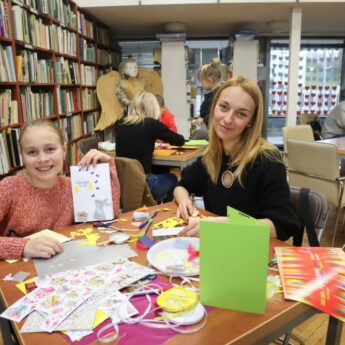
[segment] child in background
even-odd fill
[[[161,111],[161,115],[159,120],[164,124],[172,131],[177,132],[177,128],[175,123],[174,116],[172,113],[171,114],[165,104],[163,96],[157,95],[156,94],[156,98],[160,107]]]
[[[116,123],[116,156],[130,158],[138,160],[142,165],[145,172],[148,185],[155,200],[159,201],[165,196],[164,201],[171,201],[173,197],[172,192],[177,183],[177,177],[169,172],[161,174],[152,173],[152,158],[156,140],[158,139],[171,144],[179,146],[183,145],[185,141],[183,136],[172,131],[158,120],[160,116],[160,108],[155,96],[151,93],[146,91],[140,91],[134,98],[129,109],[128,116]]]
[[[74,217],[71,184],[70,177],[60,176],[67,148],[62,132],[50,120],[39,119],[27,123],[22,127],[19,140],[19,146],[25,169],[17,175],[8,177],[0,181],[0,259],[27,257],[37,257],[48,258],[64,250],[58,241],[44,236],[34,239],[22,238],[46,228],[53,229],[74,224]],[[117,217],[120,206],[120,190],[114,160],[107,155],[97,150],[91,150],[80,160],[79,165],[84,168],[90,165],[94,165],[98,162],[109,162],[110,166],[114,213]]]
[[[200,107],[200,118],[196,119],[195,124],[198,125],[205,124],[207,128],[212,104],[214,97],[219,89],[221,81],[220,60],[218,59],[213,59],[211,63],[202,66],[198,74],[198,78],[202,85],[204,93],[204,99]]]

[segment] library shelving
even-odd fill
[[[79,158],[77,142],[94,131],[100,113],[96,93],[96,83],[99,76],[110,71],[112,67],[112,50],[108,28],[88,14],[84,13],[72,0],[0,0],[0,178],[16,170],[22,163],[18,147],[18,139],[21,125],[30,120],[38,118],[49,118],[62,128],[68,143],[68,165],[75,164]]]

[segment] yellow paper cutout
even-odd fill
[[[75,193],[79,192],[79,186],[76,184],[74,187],[74,192],[77,192]]]
[[[176,217],[171,217],[153,225],[153,228],[156,229],[171,228],[182,225],[185,225],[185,223],[183,219],[181,217],[178,221]]]
[[[122,221],[126,222],[128,220],[125,218],[119,218],[118,221]]]
[[[98,242],[97,241],[100,237],[100,235],[95,233],[91,233],[93,234],[87,234],[85,235],[87,240],[88,241],[82,242],[81,241],[80,245],[94,245]]]
[[[94,320],[93,325],[93,329],[95,328],[103,322],[109,318],[102,309],[99,309],[96,314]]]
[[[79,229],[76,231],[70,232],[70,234],[72,237],[85,236],[93,232],[93,229],[91,228],[87,228],[83,229]]]
[[[94,191],[94,186],[93,182],[89,182],[88,185],[88,189],[92,191],[93,189]]]
[[[29,292],[26,289],[25,284],[34,282],[35,278],[31,278],[27,280],[19,283],[15,285],[22,293],[26,294]]]

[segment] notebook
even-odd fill
[[[75,222],[101,221],[108,220],[112,220],[114,217],[109,165],[108,163],[102,163],[87,169],[82,169],[78,166],[71,166],[70,170],[71,178]]]
[[[228,206],[228,222],[222,223],[202,220],[200,226],[200,296],[201,302],[207,305],[222,308],[264,314],[266,305],[266,287],[268,267],[269,245],[269,237],[270,231],[268,225],[264,225],[255,219]]]

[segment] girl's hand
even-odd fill
[[[26,243],[23,250],[23,256],[28,257],[34,257],[49,258],[63,251],[63,247],[57,240],[44,236],[42,236],[35,239],[29,239]]]
[[[83,168],[88,168],[91,164],[94,168],[95,167],[97,163],[108,163],[111,158],[111,157],[107,155],[107,154],[96,149],[90,149],[83,157],[79,162],[78,165],[82,167]]]
[[[198,212],[197,210],[194,206],[192,202],[189,198],[186,198],[186,199],[179,203],[176,214],[176,218],[179,219],[180,219],[181,216],[185,221],[188,221],[190,215],[195,216],[199,213]]]

